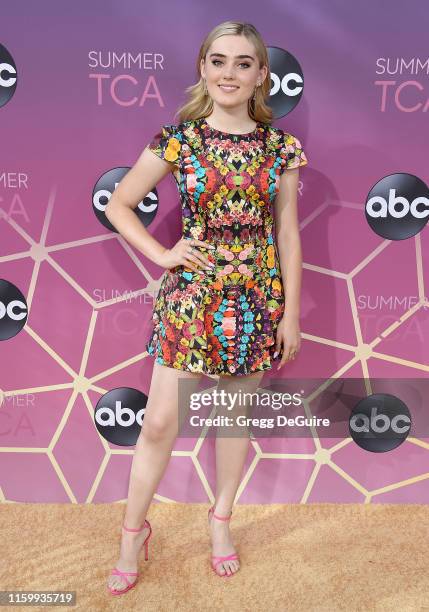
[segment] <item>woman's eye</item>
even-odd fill
[[[217,61],[219,63],[223,63],[219,60],[212,60],[212,64],[215,65],[217,65]],[[250,64],[244,62],[239,64],[240,66],[243,65],[247,67],[250,67]]]

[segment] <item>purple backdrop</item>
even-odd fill
[[[33,5],[18,0],[4,11],[1,43],[15,59],[19,76],[15,95],[1,108],[0,277],[16,285],[26,298],[30,312],[25,327],[15,336],[1,343],[0,406],[0,499],[4,501],[45,502],[108,502],[126,498],[133,449],[106,442],[94,425],[93,410],[99,398],[114,387],[132,387],[147,394],[154,361],[143,349],[149,333],[153,299],[163,271],[101,223],[92,210],[92,193],[97,180],[112,168],[131,166],[162,124],[174,122],[174,112],[183,101],[183,90],[196,79],[195,59],[203,37],[217,24],[230,18],[251,22],[259,29],[267,46],[284,48],[297,58],[305,75],[304,95],[295,110],[273,123],[300,138],[310,162],[300,173],[299,211],[304,262],[301,317],[302,345],[299,357],[275,375],[279,378],[429,378],[427,287],[429,283],[428,229],[407,240],[383,240],[368,227],[363,210],[368,191],[379,179],[394,172],[409,172],[427,182],[427,69],[380,72],[379,66],[398,59],[427,61],[426,9],[420,1],[379,3],[310,0],[305,3],[269,0],[264,5],[237,0],[231,12],[231,3],[182,2],[169,4],[132,1],[75,3],[66,7],[48,0]],[[429,440],[410,437],[392,452],[368,453],[349,439],[315,439],[278,439],[252,442],[237,503],[302,502],[429,503]],[[215,487],[213,439],[179,440],[154,500],[208,501]],[[164,246],[171,247],[180,235],[179,195],[172,175],[158,185],[159,209],[148,229]],[[93,63],[110,52],[146,55],[146,65],[103,67]]]

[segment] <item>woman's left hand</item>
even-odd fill
[[[276,336],[276,351],[274,355],[275,358],[280,351],[282,343],[283,345],[283,353],[281,361],[278,366],[277,370],[281,368],[287,361],[295,358],[300,348],[301,341],[300,340],[300,335],[299,322],[297,317],[291,317],[286,314],[285,313],[278,325]]]

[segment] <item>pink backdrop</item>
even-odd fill
[[[427,73],[416,64],[427,59],[424,7],[416,0],[404,12],[402,2],[389,2],[389,10],[368,0],[358,4],[310,0],[304,4],[271,0],[263,7],[238,0],[231,14],[228,3],[207,4],[185,0],[168,7],[129,0],[111,5],[100,1],[68,5],[67,16],[54,0],[46,0],[34,7],[19,1],[7,8],[1,42],[12,56],[19,72],[15,94],[0,109],[2,139],[0,197],[0,277],[18,287],[28,302],[28,321],[18,334],[0,343],[0,497],[3,501],[40,502],[110,502],[126,498],[133,449],[108,443],[94,427],[94,408],[100,397],[114,387],[131,387],[147,394],[154,360],[143,350],[148,337],[153,302],[163,271],[99,221],[92,207],[94,185],[109,169],[130,167],[162,124],[172,123],[186,87],[195,81],[194,63],[200,43],[211,28],[230,18],[254,23],[268,46],[286,50],[298,60],[305,76],[304,96],[292,111],[273,123],[299,137],[310,160],[300,173],[299,214],[304,261],[301,316],[302,344],[299,356],[271,378],[429,378],[427,287],[429,283],[429,241],[427,228],[410,239],[394,241],[381,238],[369,228],[363,208],[370,188],[385,175],[404,171],[427,181]],[[349,439],[307,438],[252,441],[237,503],[301,502],[429,503],[429,440],[411,437],[390,453],[369,453]],[[213,494],[215,482],[213,439],[180,439],[154,499],[205,502]],[[171,247],[180,236],[179,196],[172,175],[158,185],[159,206],[149,229],[164,246]],[[128,53],[142,61],[128,65],[109,65],[109,53]],[[391,35],[401,27],[401,37]]]

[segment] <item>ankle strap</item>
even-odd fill
[[[150,525],[148,521],[146,520],[145,519],[143,526],[140,528],[129,528],[124,525],[122,526],[124,530],[128,531],[129,532],[138,532],[142,531],[145,527],[149,527],[150,529]]]
[[[226,521],[230,520],[230,519],[232,515],[232,510],[229,516],[225,517],[220,516],[215,514],[214,511],[214,506],[209,510],[211,510],[212,514],[213,517],[219,520]]]

